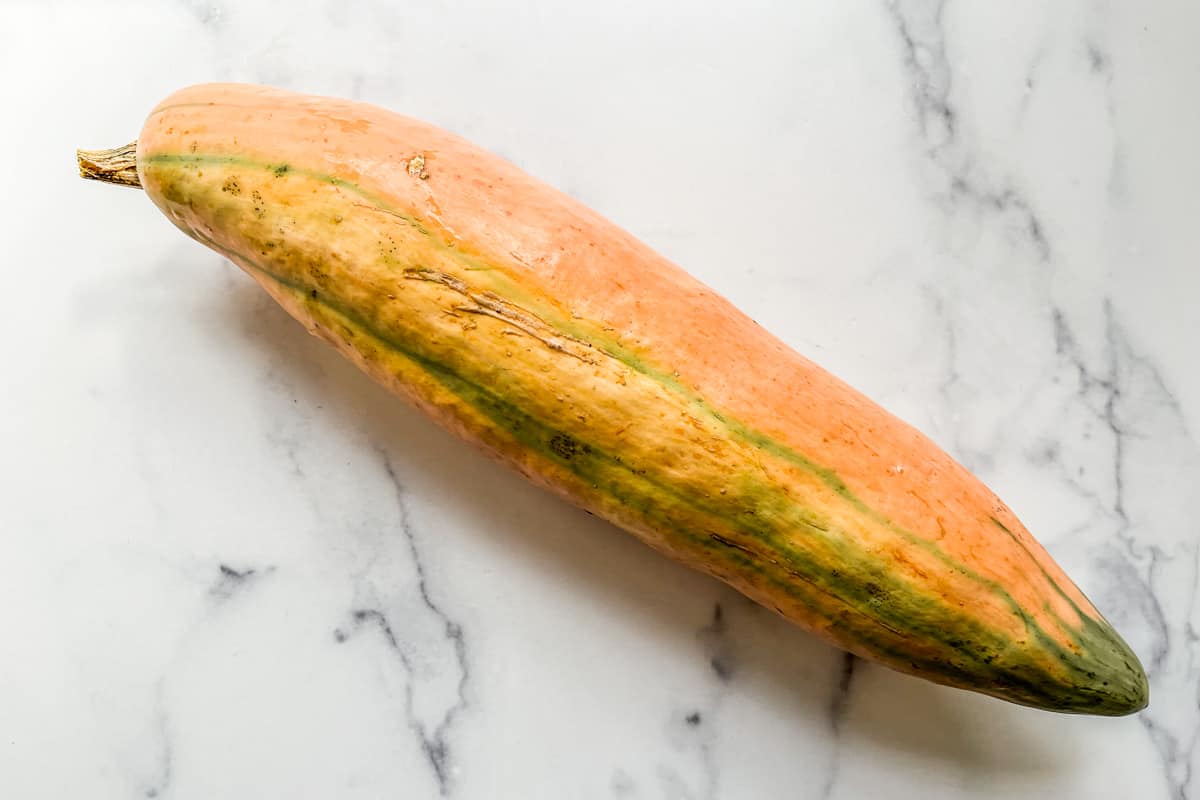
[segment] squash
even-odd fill
[[[201,85],[178,91],[152,111],[134,147],[78,154],[82,175],[140,187],[180,230],[238,264],[292,315],[372,376],[450,430],[549,490],[635,534],[652,548],[714,577],[843,649],[906,673],[1038,708],[1105,715],[1130,714],[1148,703],[1147,677],[1132,651],[999,498],[931,441],[781,342],[707,287],[598,214],[481,148],[438,128],[373,106],[247,85]]]

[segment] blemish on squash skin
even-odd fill
[[[563,459],[569,461],[579,455],[588,455],[592,454],[592,448],[586,444],[582,444],[570,435],[558,431],[551,438],[549,444],[550,450]]]
[[[417,177],[421,180],[427,180],[430,174],[425,170],[426,160],[424,154],[418,154],[409,159],[407,166],[407,173],[413,176]]]

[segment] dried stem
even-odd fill
[[[137,188],[142,188],[137,172],[136,157],[137,142],[113,149],[97,150],[77,150],[77,159],[80,176],[87,179]]]

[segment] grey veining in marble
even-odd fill
[[[1200,9],[1181,3],[972,4],[958,0],[723,4],[343,1],[302,3],[119,0],[104,7],[124,38],[100,37],[94,3],[11,0],[0,5],[6,192],[0,193],[6,308],[0,319],[6,378],[0,397],[0,720],[0,794],[24,798],[624,798],[678,800],[921,798],[1200,799],[1200,523],[1191,509],[1200,486],[1200,227],[1196,222]],[[933,436],[1002,495],[1142,656],[1153,683],[1149,710],[1117,721],[1050,715],[914,681],[831,650],[713,582],[663,560],[620,532],[539,492],[431,426],[303,332],[229,263],[180,236],[139,193],[79,182],[71,151],[128,142],[153,104],[181,85],[236,79],[369,100],[461,132],[597,208],[734,300],[763,325]]]

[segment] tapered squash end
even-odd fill
[[[1069,648],[1047,643],[1034,647],[1022,657],[1014,658],[997,677],[996,685],[1004,689],[989,693],[1005,699],[1051,711],[1102,716],[1122,716],[1138,712],[1148,706],[1149,688],[1146,674],[1138,658],[1115,630],[1105,620],[1085,617],[1074,642]]]
[[[1137,712],[1147,707],[1149,700],[1149,685],[1146,673],[1138,658],[1120,636],[1106,621],[1090,623],[1095,627],[1089,639],[1090,651],[1081,658],[1081,667],[1085,670],[1089,681],[1077,690],[1078,706],[1064,710],[1109,716],[1122,716]]]
[[[136,155],[137,143],[133,142],[118,148],[101,150],[84,150],[80,149],[76,151],[79,173],[82,178],[135,188],[142,188],[137,169]]]

